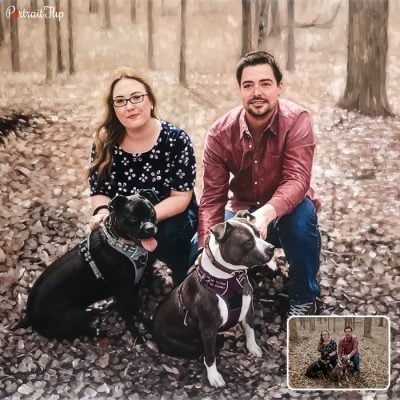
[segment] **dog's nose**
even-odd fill
[[[268,244],[265,250],[265,254],[269,256],[270,257],[272,257],[273,256],[275,247],[273,245],[269,244]]]
[[[144,235],[148,236],[149,237],[155,236],[157,232],[157,228],[153,223],[147,222],[142,224],[141,229]]]

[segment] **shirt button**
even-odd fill
[[[258,161],[256,160],[253,162],[258,163]]]
[[[252,145],[250,143],[249,148],[252,148]]]
[[[258,182],[256,181],[254,183],[256,186]]]
[[[255,203],[258,205],[260,205],[260,202],[258,201]]]

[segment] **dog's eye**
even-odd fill
[[[253,245],[253,240],[249,239],[244,243],[246,247],[252,247]]]

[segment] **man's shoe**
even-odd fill
[[[289,306],[289,310],[287,314],[287,319],[292,316],[314,315],[315,315],[317,310],[316,304],[315,300],[311,302],[303,303],[298,303],[290,302]]]

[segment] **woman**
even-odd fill
[[[127,196],[145,191],[155,207],[158,221],[157,247],[155,251],[156,257],[167,264],[172,271],[172,277],[175,285],[179,284],[185,277],[188,267],[190,240],[197,228],[197,205],[194,194],[196,168],[193,148],[190,139],[184,131],[163,120],[157,118],[156,112],[157,102],[153,90],[146,79],[127,67],[116,68],[112,75],[105,98],[105,117],[96,129],[95,140],[91,156],[92,162],[88,171],[92,207],[94,211],[89,223],[91,229],[95,230],[108,214],[107,205],[111,198],[118,194]]]
[[[320,335],[320,339],[317,350],[321,353],[321,355],[328,353],[329,355],[330,360],[330,364],[331,364],[333,368],[336,364],[337,362],[337,345],[334,339],[332,339],[331,340],[329,331],[325,330],[322,330]]]

